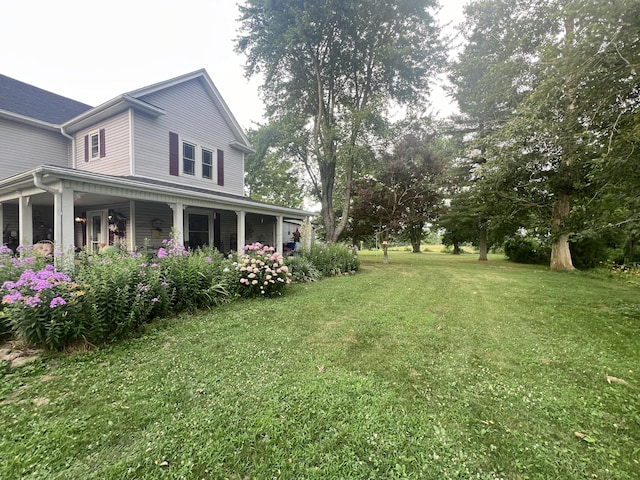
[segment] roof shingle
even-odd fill
[[[47,91],[0,74],[0,109],[34,119],[49,123],[58,125],[92,108],[91,106],[82,103]]]

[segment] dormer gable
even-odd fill
[[[235,139],[229,146],[245,153],[251,153],[254,151],[248,139],[215,85],[204,68],[196,71],[189,73],[133,91],[127,93],[126,95],[137,100],[142,101],[147,97],[159,91],[177,86],[181,84],[195,80],[200,82],[223,118],[226,124],[232,132]]]

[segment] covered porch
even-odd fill
[[[132,252],[145,248],[152,250],[160,248],[162,242],[172,236],[191,249],[210,244],[222,252],[236,251],[246,244],[258,242],[272,246],[282,254],[291,240],[292,228],[310,218],[311,212],[255,202],[245,197],[235,196],[207,190],[131,177],[118,177],[78,171],[62,167],[43,166],[0,182],[0,223],[3,229],[2,243],[14,249],[19,245],[30,245],[42,241],[52,241],[57,252],[72,253],[84,248],[95,252],[108,245]]]

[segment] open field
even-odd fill
[[[640,290],[636,287],[582,273],[553,273],[542,267],[511,264],[496,256],[486,263],[477,262],[475,255],[414,254],[392,251],[389,265],[383,265],[380,252],[362,252],[363,269],[359,274],[291,286],[284,298],[241,301],[195,315],[156,322],[135,338],[94,351],[44,357],[17,370],[4,373],[0,388],[0,479],[180,479],[424,478],[431,479],[640,479]]]

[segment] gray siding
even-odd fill
[[[236,139],[200,80],[196,79],[151,94],[140,99],[165,110],[166,114],[155,119],[136,112],[134,118],[135,146],[135,175],[224,192],[240,195],[244,195],[244,160],[243,153],[230,148],[229,144]],[[198,153],[203,147],[214,151],[214,176],[216,175],[215,158],[217,149],[224,150],[224,186],[220,186],[214,181],[197,176],[182,175],[182,163],[180,167],[181,176],[169,176],[169,131],[179,135],[180,139],[197,145]]]
[[[217,214],[220,218],[220,234],[221,252],[226,253],[233,249],[237,251],[237,241],[234,240],[237,238],[237,216],[234,211],[220,210],[216,210]]]
[[[105,174],[124,176],[131,174],[130,161],[130,139],[129,116],[129,112],[124,112],[90,128],[79,131],[75,134],[76,142],[76,168],[80,170],[88,171]],[[98,131],[103,128],[105,129],[105,146],[106,156],[102,158],[90,159],[87,163],[85,160],[85,136]]]
[[[69,145],[70,141],[57,132],[53,132],[23,124],[14,123],[0,118],[0,178],[9,177],[44,164],[63,166],[69,166]]]
[[[146,241],[149,248],[156,249],[162,246],[162,240],[170,238],[170,233],[173,221],[173,212],[169,206],[165,204],[146,202],[136,202],[135,208],[136,220],[135,231],[136,233],[135,244],[138,249],[144,246]],[[155,218],[162,220],[161,232],[154,236],[152,222]]]

